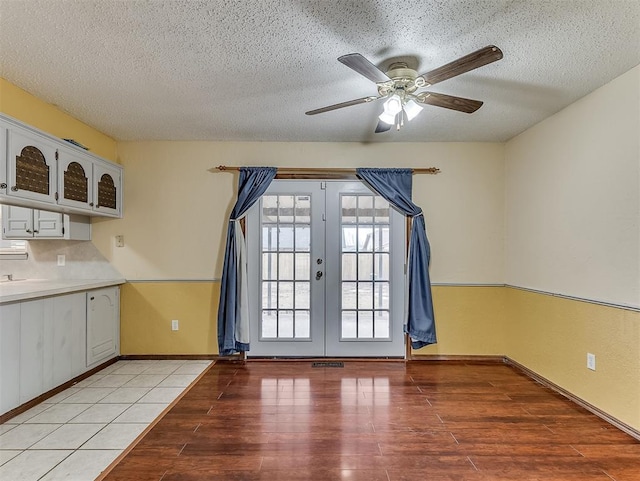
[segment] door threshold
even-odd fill
[[[406,358],[401,356],[393,357],[385,356],[387,357],[315,357],[293,356],[257,356],[249,357],[245,360],[250,361],[262,361],[297,362],[320,362],[324,363],[335,362],[378,362],[382,361],[387,362],[406,362]]]

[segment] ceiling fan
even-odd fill
[[[375,132],[379,133],[389,131],[394,124],[398,130],[404,125],[404,120],[411,121],[422,109],[421,103],[455,110],[466,113],[473,113],[482,106],[483,102],[439,93],[419,90],[501,59],[504,55],[498,47],[490,45],[440,67],[420,75],[403,62],[392,63],[385,73],[359,53],[352,53],[337,58],[340,62],[377,84],[378,95],[364,97],[305,112],[308,116],[364,103],[385,99],[383,112],[380,116]]]

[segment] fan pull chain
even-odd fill
[[[404,109],[403,108],[396,116],[396,130],[399,131],[404,125],[404,114],[405,116]]]

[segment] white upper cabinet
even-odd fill
[[[11,129],[8,133],[8,189],[7,194],[14,197],[39,201],[55,204],[56,184],[56,145],[47,139],[29,131],[19,131]]]
[[[63,214],[37,210],[22,207],[12,206],[2,206],[2,225],[3,229],[2,236],[5,239],[58,238],[63,238]]]
[[[85,210],[93,210],[93,161],[77,154],[69,149],[59,149],[58,164],[58,204],[77,208]]]
[[[0,195],[5,194],[8,188],[7,171],[6,159],[7,147],[7,130],[5,126],[0,123]]]
[[[16,206],[2,205],[2,239],[52,239],[91,240],[91,225],[89,217],[72,214],[65,214]]]
[[[2,226],[3,230],[2,235],[2,239],[16,239],[33,238],[34,234],[33,215],[33,210],[28,208],[6,205],[2,205]]]
[[[122,200],[121,184],[121,170],[107,165],[102,165],[95,164],[93,169],[94,185],[94,209],[98,212],[118,217],[121,217]]]
[[[0,203],[58,212],[81,214],[91,216],[122,217],[122,186],[123,178],[121,166],[101,158],[71,143],[54,137],[1,114],[0,115]]]
[[[63,219],[64,215],[60,213],[45,211],[35,209],[33,212],[34,238],[63,238],[64,226]]]

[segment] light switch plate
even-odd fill
[[[65,266],[66,261],[65,259],[65,255],[61,254],[63,255],[57,255],[57,266]]]
[[[596,361],[595,354],[589,353],[587,353],[587,368],[594,371],[596,370]]]

